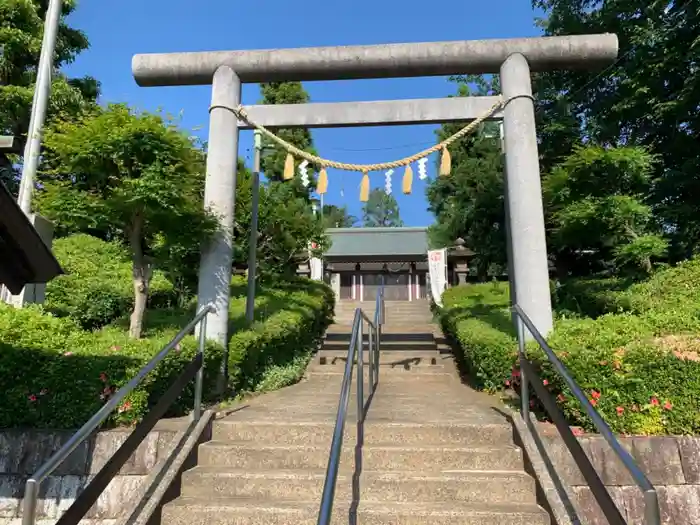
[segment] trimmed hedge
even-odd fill
[[[617,432],[635,434],[700,434],[700,336],[700,291],[695,283],[700,283],[700,259],[655,274],[650,280],[619,291],[619,300],[629,311],[619,314],[607,314],[595,319],[557,319],[554,331],[547,340],[612,428]],[[478,388],[496,391],[518,383],[517,362],[517,345],[508,310],[508,290],[505,284],[486,284],[453,288],[444,293],[441,317],[445,330],[458,341],[463,351],[461,357]],[[528,353],[571,423],[592,431],[593,427],[536,344],[528,344]]]
[[[259,289],[256,298],[256,321],[247,329],[240,329],[244,322],[244,299],[233,302],[230,309],[231,317],[229,352],[229,386],[237,393],[275,389],[290,384],[303,372],[311,352],[316,346],[332,319],[335,297],[333,291],[323,283],[302,278],[289,283],[280,283]],[[279,378],[287,377],[292,379],[273,382],[270,369],[277,369]],[[234,287],[238,280],[242,278],[234,278]]]
[[[101,407],[115,389],[125,384],[159,351],[169,342],[172,334],[138,340],[129,339],[124,331],[112,328],[96,332],[83,331],[73,319],[57,318],[45,313],[38,307],[17,309],[0,303],[0,382],[3,386],[0,398],[0,428],[17,427],[48,428],[74,428],[81,425]],[[179,351],[173,351],[144,381],[129,397],[126,404],[111,418],[110,423],[127,424],[139,420],[167,389],[195,354],[197,345],[193,336],[183,339]],[[213,392],[223,355],[221,348],[210,342],[205,351],[205,392]],[[193,389],[190,383],[174,408],[173,413],[181,413],[192,403]]]
[[[18,310],[0,304],[0,384],[4,385],[0,399],[0,427],[74,428],[84,423],[105,401],[111,391],[123,385],[168,342],[193,315],[193,310],[153,310],[149,315],[149,327],[143,340],[129,340],[120,320],[98,331],[90,332],[82,329],[79,322],[68,317],[58,318],[36,306]],[[234,277],[232,291],[239,296],[232,299],[230,312],[232,333],[229,348],[230,387],[236,392],[275,389],[296,381],[305,367],[314,345],[328,325],[333,306],[333,293],[326,285],[302,279],[263,287],[258,293],[256,322],[248,328],[244,320],[245,298],[241,295],[243,280]],[[139,420],[160,397],[195,355],[197,342],[191,336],[184,339],[179,350],[172,352],[128,399],[128,403],[110,419],[109,424],[130,424]],[[208,343],[205,355],[205,399],[213,402],[217,377],[224,351],[214,343]],[[191,383],[171,411],[171,415],[184,414],[192,405],[194,387]]]
[[[117,242],[107,242],[85,234],[77,234],[54,241],[52,249],[56,257],[66,274],[58,277],[47,284],[45,307],[48,311],[59,317],[71,317],[87,330],[100,328],[129,313],[133,309],[134,297],[132,274],[132,264],[127,250]],[[149,308],[161,308],[175,304],[177,295],[172,285],[160,271],[154,271],[149,296]]]

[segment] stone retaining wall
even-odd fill
[[[85,486],[126,439],[130,433],[131,429],[119,429],[100,432],[80,445],[54,473],[41,484],[37,516],[38,525],[52,525],[72,503]],[[70,436],[71,432],[29,431],[0,431],[0,525],[21,525],[20,508],[25,482]],[[157,464],[167,457],[176,445],[178,432],[185,428],[186,422],[163,422],[158,424],[136,450],[86,516],[85,524],[113,525],[129,507],[129,502],[139,497],[145,489],[144,483]]]
[[[662,521],[663,525],[700,525],[700,437],[670,437],[620,437],[620,442],[629,452],[657,490]],[[599,436],[581,436],[579,442],[608,490],[628,525],[644,524],[644,504],[642,494],[624,466],[604,439]],[[552,425],[538,425],[538,430],[546,451],[559,479],[565,487],[569,501],[563,502],[572,504],[582,525],[608,525],[606,520],[572,457]]]

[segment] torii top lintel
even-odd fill
[[[407,77],[497,73],[504,60],[513,53],[520,53],[526,57],[532,71],[544,71],[556,69],[593,69],[612,63],[618,55],[618,40],[615,34],[599,34],[549,37],[371,45],[260,50],[193,52],[135,55],[132,60],[132,72],[137,83],[141,86],[205,85],[211,84],[214,72],[222,65],[231,66],[242,82],[338,80],[349,79]]]

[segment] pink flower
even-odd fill
[[[131,409],[131,403],[128,401],[126,401],[119,407],[118,412],[121,413],[125,412]]]
[[[546,386],[549,384],[548,380],[546,379],[543,380],[543,385]]]
[[[595,400],[599,400],[601,396],[601,393],[597,391],[593,390],[591,392],[591,397]]]
[[[73,354],[73,352],[69,351],[62,354],[67,357],[74,355]]]
[[[659,402],[657,398],[656,397],[652,397],[650,400],[651,405],[654,406],[659,406]]]
[[[31,393],[28,397],[29,401],[34,402],[38,399],[37,398],[36,395],[32,394]]]
[[[513,378],[517,378],[520,377],[520,370],[514,368],[512,371],[512,376]]]
[[[510,380],[506,380],[505,382],[505,386],[509,387],[511,384]]]
[[[583,435],[584,433],[582,429],[578,427],[570,427],[571,432],[572,430],[573,435],[578,437]]]
[[[616,407],[617,416],[622,416],[622,415],[624,412],[624,408],[620,406]]]
[[[566,398],[565,397],[564,395],[560,393],[557,397],[557,400],[560,402],[564,402]]]
[[[595,407],[596,406],[597,406],[598,401],[596,401],[598,400],[594,398],[590,400],[591,405]]]
[[[670,401],[666,400],[666,401],[663,406],[664,409],[670,411],[673,407],[673,406]]]
[[[103,372],[101,372],[99,377],[102,382],[107,382],[107,375]]]

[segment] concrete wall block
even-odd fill
[[[672,486],[661,487],[658,489],[659,495],[659,503],[661,514],[662,523],[665,525],[700,525],[700,485],[678,485]]]
[[[170,455],[174,450],[177,445],[176,438],[178,434],[176,431],[158,431],[157,456],[157,462],[161,461]]]
[[[641,469],[647,476],[653,485],[681,485],[685,483],[679,450],[676,437],[636,437],[623,439],[623,441],[632,442],[632,453]]]
[[[685,482],[689,484],[700,484],[700,438],[687,436],[678,437],[677,441]]]
[[[159,438],[159,432],[150,432],[119,471],[119,475],[147,475],[157,463]],[[107,462],[127,439],[131,432],[127,430],[114,430],[99,433],[95,439],[95,443],[89,466],[89,474],[95,474],[100,471]]]
[[[6,431],[0,433],[0,473],[8,474],[31,475],[55,453],[73,434],[69,431]],[[85,475],[91,443],[87,441],[80,444],[74,451],[55,471],[55,475]]]
[[[13,475],[8,475],[0,474],[0,520],[12,518],[17,516],[19,512],[19,503],[23,490],[24,481],[22,477]]]
[[[66,476],[51,476],[42,483],[39,490],[39,501],[37,507],[37,516],[55,519],[59,518],[72,504],[85,487],[88,478],[85,476],[79,476],[70,475]]]
[[[603,437],[594,436],[589,438],[587,445],[585,449],[593,466],[598,473],[602,481],[606,485],[620,486],[629,485],[633,485],[634,481],[624,465]],[[632,453],[632,443],[622,438],[621,442],[622,446]]]
[[[577,515],[580,520],[581,525],[609,525],[608,521],[589,487],[585,486],[572,487],[573,502]],[[608,491],[624,519],[626,519],[626,506],[625,495],[621,487],[608,487]]]
[[[564,483],[573,486],[588,485],[571,453],[564,443],[558,433],[553,434],[550,428],[543,432],[540,435],[547,454],[558,476]],[[588,438],[582,438],[578,440],[588,455]]]
[[[130,502],[135,501],[136,494],[140,492],[148,476],[144,475],[127,475],[125,476],[118,476],[111,480],[104,492],[100,495],[95,503],[85,516],[86,518],[102,520],[103,519],[117,519],[123,516],[123,514],[132,510],[129,505]]]

